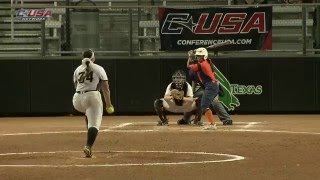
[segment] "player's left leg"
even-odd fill
[[[210,105],[216,96],[217,96],[219,88],[217,84],[217,83],[210,82],[212,83],[208,84],[207,85],[203,93],[203,95],[201,101],[201,106],[202,112],[203,112],[210,123],[209,127],[206,127],[206,129],[217,129],[216,126],[212,112],[209,107],[210,107]]]
[[[94,128],[96,127],[91,127],[88,129],[87,136],[87,142],[85,147],[84,148],[85,157],[90,158],[92,157],[92,153],[91,149],[93,145],[98,134],[98,129]]]
[[[84,150],[85,156],[89,158],[92,157],[92,153],[91,149],[95,141],[98,134],[99,129],[101,125],[102,118],[103,112],[103,105],[100,93],[97,91],[93,92],[89,92],[87,97],[89,106],[86,111],[86,115],[88,119],[88,123],[87,140],[86,145],[84,148]]]

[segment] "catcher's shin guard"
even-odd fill
[[[196,108],[195,113],[194,125],[195,124],[202,124],[201,120],[203,112],[203,110],[201,108],[201,99],[198,98],[196,101],[197,110]]]
[[[160,99],[156,99],[154,102],[154,107],[156,112],[160,119],[163,123],[167,123],[168,121],[163,109],[163,101]]]

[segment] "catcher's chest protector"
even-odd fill
[[[185,98],[187,93],[188,87],[187,83],[184,83],[182,90],[184,92],[184,96]],[[181,106],[183,105],[183,100],[180,100],[174,99],[176,105]],[[169,90],[177,89],[175,84],[173,82],[171,85],[171,89]],[[180,91],[179,88],[178,90]]]

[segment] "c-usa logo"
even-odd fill
[[[181,34],[181,33],[183,29],[182,27],[184,27],[193,32],[195,27],[197,26],[197,23],[194,23],[193,20],[192,16],[188,13],[177,13],[171,14],[172,13],[168,14],[164,22],[165,22],[163,26],[162,27],[162,34]]]

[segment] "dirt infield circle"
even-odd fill
[[[8,164],[0,164],[0,167],[104,167],[127,166],[148,166],[171,165],[199,164],[212,163],[218,163],[236,161],[245,159],[243,156],[218,153],[196,152],[185,152],[163,151],[96,151],[93,159],[81,157],[82,151],[58,151],[56,152],[33,152],[11,153],[6,153],[0,154],[0,157]],[[153,159],[156,155],[157,159]],[[106,161],[111,162],[106,164]],[[38,162],[44,162],[41,164]]]

